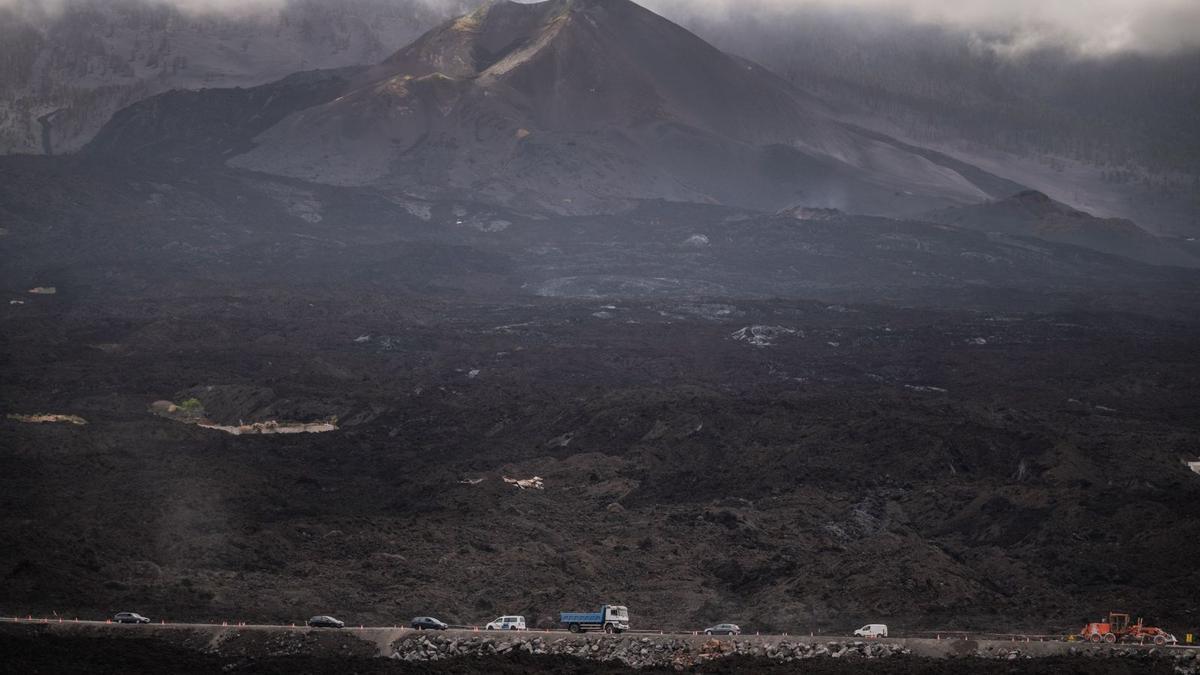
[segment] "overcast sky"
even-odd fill
[[[699,12],[713,19],[749,12],[770,16],[807,7],[842,8],[871,12],[903,19],[953,26],[968,30],[1012,35],[1015,47],[1030,46],[1050,41],[1067,43],[1086,53],[1100,54],[1131,50],[1161,52],[1200,46],[1200,0],[639,0],[667,17]]]
[[[677,20],[699,13],[710,19],[748,13],[770,16],[815,6],[861,10],[897,18],[959,27],[967,30],[1010,35],[1015,48],[1053,41],[1067,44],[1089,54],[1104,54],[1123,51],[1165,52],[1200,46],[1200,0],[637,0],[661,14]],[[242,11],[280,5],[290,0],[145,0],[151,2],[167,2],[192,10]],[[0,4],[55,4],[74,0],[0,0]],[[393,0],[399,3],[412,2],[461,4],[461,0]],[[333,4],[343,0],[322,0]]]

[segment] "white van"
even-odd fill
[[[859,629],[855,630],[853,634],[859,637],[879,638],[888,636],[888,627],[884,624],[867,624]]]
[[[524,616],[501,616],[484,626],[486,630],[526,630],[526,624]]]

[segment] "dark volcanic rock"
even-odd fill
[[[473,182],[515,152],[516,165],[564,177],[555,198],[590,181],[592,165],[565,169],[552,161],[609,149],[676,148],[737,131],[732,119],[745,112],[771,131],[811,112],[764,74],[621,2],[555,2],[532,8],[497,4],[435,33],[345,92],[337,75],[218,97],[232,117],[214,123],[201,94],[158,100],[128,114],[85,157],[0,159],[0,284],[10,297],[0,308],[0,408],[81,416],[88,425],[0,424],[0,604],[12,611],[92,614],[121,606],[176,620],[231,617],[293,622],[322,611],[381,625],[428,613],[465,626],[505,613],[524,613],[534,626],[554,626],[558,610],[619,600],[642,626],[687,629],[731,619],[756,630],[843,632],[870,619],[908,628],[993,628],[1062,634],[1117,603],[1181,633],[1197,621],[1200,478],[1179,461],[1200,446],[1200,278],[1194,270],[1150,266],[1083,248],[938,224],[802,209],[768,213],[726,206],[643,201],[622,215],[564,216],[499,207],[505,197],[535,205],[545,197]],[[204,412],[226,423],[339,417],[339,433],[234,436],[154,417],[146,408],[161,398],[197,397]],[[217,156],[261,141],[246,158],[297,157],[316,172],[385,168],[380,185],[338,186],[227,168]],[[656,60],[652,36],[694,55],[735,86],[772,91],[763,110],[747,111]],[[411,177],[439,185],[450,174],[472,199],[422,199],[395,189]],[[558,66],[572,73],[570,96],[556,100],[541,77]],[[110,156],[144,137],[155,161],[111,162]],[[601,172],[662,193],[618,158]],[[790,175],[792,151],[772,149],[771,171]],[[738,137],[731,153],[756,152],[772,139]],[[402,73],[420,62],[468,74]],[[638,122],[630,139],[595,128]],[[617,44],[611,63],[594,59],[597,44]],[[586,107],[589,82],[612,104]],[[249,139],[293,105],[306,107]]]
[[[1042,240],[1073,244],[1154,264],[1200,267],[1200,258],[1173,243],[1154,236],[1129,220],[1116,218],[1098,218],[1054,200],[1039,191],[1027,190],[1003,199],[982,204],[950,208],[924,215],[929,220],[983,231],[1034,237]]]
[[[83,149],[86,154],[114,162],[138,162],[170,160],[217,164],[254,147],[252,139],[293,111],[324,103],[344,93],[359,68],[299,73],[273,83],[252,88],[185,90],[172,91],[134,104],[118,112]]]

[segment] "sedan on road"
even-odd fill
[[[328,615],[318,615],[310,618],[307,623],[308,626],[313,627],[343,628],[345,624],[344,622]]]
[[[446,630],[449,625],[435,618],[426,616],[413,618],[410,623],[411,628],[418,630]]]
[[[134,612],[119,612],[113,616],[113,621],[117,623],[144,624],[150,623],[150,619]]]
[[[704,629],[704,634],[709,635],[741,635],[741,630],[738,625],[730,623],[721,623]]]

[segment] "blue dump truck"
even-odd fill
[[[572,633],[580,633],[590,630],[602,630],[607,633],[619,633],[629,629],[628,609],[624,606],[604,605],[596,612],[561,612],[560,617],[560,623],[566,626]]]

